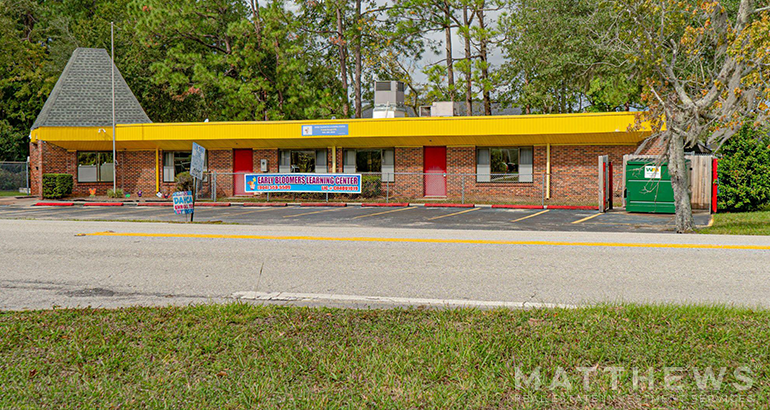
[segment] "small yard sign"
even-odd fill
[[[188,214],[192,214],[194,210],[193,197],[191,191],[184,191],[180,192],[176,192],[172,194],[174,212],[179,215]]]

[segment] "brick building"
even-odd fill
[[[217,196],[243,195],[243,173],[303,172],[324,173],[358,173],[379,177],[391,197],[415,198],[432,197],[460,198],[505,202],[536,202],[544,198],[551,203],[595,203],[598,191],[598,157],[605,155],[616,164],[614,194],[620,196],[620,165],[624,154],[632,153],[649,134],[648,128],[630,131],[636,120],[634,113],[396,118],[254,122],[151,123],[116,68],[116,100],[115,163],[112,152],[112,119],[109,57],[103,49],[77,49],[66,67],[32,129],[30,146],[32,194],[41,195],[42,174],[47,173],[69,173],[75,177],[74,195],[88,195],[91,189],[101,196],[115,184],[127,193],[173,192],[175,176],[189,167],[191,146],[194,141],[206,148],[209,177],[204,190],[216,189]]]

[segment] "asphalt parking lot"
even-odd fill
[[[630,232],[674,232],[673,215],[647,214],[633,214],[620,211],[612,211],[605,213],[589,210],[495,209],[486,207],[468,208],[400,207],[389,208],[352,206],[342,207],[304,207],[296,206],[260,208],[235,205],[228,207],[200,207],[195,210],[195,222],[255,225],[362,226],[397,228],[517,230],[558,231]],[[36,207],[25,204],[0,206],[0,219],[85,220],[175,222],[185,222],[185,216],[175,215],[170,207],[151,207],[128,205],[120,207],[86,207],[77,205],[70,207]],[[707,226],[711,216],[704,212],[695,214],[696,226]]]

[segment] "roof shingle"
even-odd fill
[[[33,130],[39,127],[48,126],[54,127],[71,126],[75,127],[112,126],[111,79],[110,67],[112,63],[109,55],[105,49],[85,48],[77,48],[73,53],[32,127]],[[116,123],[122,124],[147,123],[151,122],[117,68],[115,66],[115,109]]]

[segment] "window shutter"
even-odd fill
[[[316,150],[315,171],[317,173],[327,173],[327,149],[321,150]]]
[[[533,182],[533,148],[521,148],[519,151],[520,158],[519,169],[519,182]]]
[[[163,178],[164,182],[174,182],[175,177],[174,158],[174,152],[165,152],[164,155],[163,174]]]
[[[386,149],[382,151],[382,182],[394,182],[395,163],[394,158],[394,149]]]
[[[487,148],[482,148],[477,150],[477,182],[490,182],[491,180],[490,171],[491,173],[490,160],[490,150]]]
[[[291,151],[285,150],[287,151],[280,151],[280,155],[279,172],[282,173],[291,173]]]
[[[344,160],[343,173],[356,173],[356,150],[351,149],[344,151]]]

